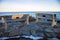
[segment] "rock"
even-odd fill
[[[19,38],[8,38],[10,39],[5,39],[8,40],[19,40]]]
[[[33,40],[33,39],[22,37],[21,36],[19,40]]]
[[[47,40],[60,40],[57,38],[50,38]]]

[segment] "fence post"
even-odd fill
[[[56,25],[56,21],[55,14],[53,14],[53,17],[52,26],[55,26]]]
[[[29,14],[27,15],[26,24],[29,25]]]
[[[5,31],[7,31],[7,25],[5,17],[3,15],[2,19],[2,23],[5,25]]]
[[[39,22],[38,15],[36,12],[36,23],[38,23]]]

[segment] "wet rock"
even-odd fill
[[[60,40],[57,38],[48,38],[48,40]]]
[[[19,38],[8,38],[10,39],[5,39],[8,40],[19,40]]]
[[[59,34],[58,32],[56,37],[59,39],[60,39],[60,32]]]
[[[19,40],[33,40],[33,39],[22,37],[21,36]]]
[[[60,39],[60,36],[55,36],[59,39]]]
[[[37,39],[40,40],[47,40],[49,39],[45,37],[42,39]]]
[[[27,36],[31,35],[29,31],[23,31],[22,33],[23,35],[27,35]]]
[[[3,35],[2,31],[1,33],[0,31],[0,37],[4,36]]]

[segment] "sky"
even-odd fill
[[[0,0],[0,12],[15,12],[28,11],[60,11],[60,0]]]

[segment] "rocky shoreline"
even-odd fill
[[[52,38],[40,37],[35,37],[31,35],[32,36],[25,36],[19,37],[21,36],[9,37],[1,37],[0,40],[60,40],[59,38]]]
[[[45,24],[42,23],[30,22],[30,25],[25,25],[24,23],[23,26],[20,27],[20,26],[19,27],[12,27],[12,29],[9,29],[11,31],[5,32],[5,33],[0,33],[0,36],[1,36],[0,38],[5,36],[5,37],[12,37],[12,36],[22,36],[23,35],[29,36],[31,35],[35,37],[40,37],[40,36],[45,38],[42,39],[41,40],[46,39],[47,40],[47,39],[55,39],[56,38],[56,39],[60,39],[60,28],[58,27],[57,28],[52,28],[52,27],[50,27],[50,25],[48,25],[45,23]],[[27,38],[27,39],[23,37],[22,38],[16,38],[16,40],[19,40],[20,39],[20,40],[25,40],[26,39],[26,40],[29,40],[29,39],[31,40],[30,38]],[[14,39],[15,40],[15,38],[12,38],[8,40],[11,40]],[[44,25],[43,27],[42,25]],[[40,40],[39,38],[38,40]],[[13,29],[16,28],[16,29]],[[17,30],[17,29],[19,29]],[[2,34],[2,35],[1,34]]]

